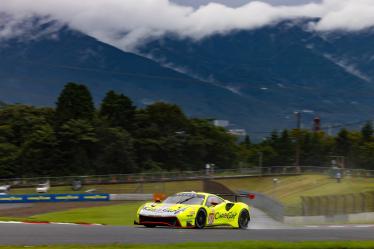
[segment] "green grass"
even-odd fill
[[[355,241],[333,242],[277,242],[269,241],[271,242],[251,241],[243,241],[239,242],[224,242],[202,243],[190,243],[168,244],[158,244],[154,245],[136,244],[112,245],[98,245],[94,246],[84,245],[72,245],[50,246],[32,246],[32,248],[39,249],[178,249],[203,249],[214,249],[218,248],[223,249],[233,249],[231,248],[240,249],[370,249],[374,248],[374,241]],[[0,249],[20,249],[26,247],[20,246],[0,246]]]
[[[277,184],[273,183],[273,177],[252,177],[236,179],[223,179],[217,181],[227,186],[233,190],[245,190],[261,192],[278,200],[285,205],[287,215],[299,215],[301,211],[301,201],[300,196],[308,196],[357,193],[368,191],[374,191],[374,183],[373,179],[367,178],[345,178],[339,184],[333,179],[324,175],[301,175],[299,176],[281,176],[277,177],[279,180]],[[140,184],[136,183],[132,184],[92,185],[84,187],[83,191],[94,188],[103,193],[147,193],[162,192],[168,194],[183,191],[202,191],[203,186],[201,181],[178,181],[176,182],[152,183]],[[73,213],[69,211],[47,214],[39,216],[31,217],[31,219],[38,218],[52,218],[61,213],[57,221],[62,221],[61,218],[90,219],[91,211],[86,214],[81,210],[82,215],[78,215],[74,216],[75,209]],[[103,214],[105,219],[107,211],[116,212],[117,206],[111,207],[101,207],[93,208],[94,222],[98,223],[118,224],[124,224],[123,221],[112,222],[110,217],[108,222],[97,221]],[[68,187],[53,187],[49,193],[68,193],[74,192]],[[17,194],[32,193],[33,189],[13,189],[11,194]],[[118,212],[125,213],[122,209],[127,207],[118,206]]]
[[[66,222],[81,223],[79,222],[92,223],[96,223],[112,225],[133,225],[134,220],[135,216],[137,210],[143,202],[130,202],[125,204],[105,206],[98,207],[82,208],[67,210],[68,211],[53,212],[29,217],[27,220],[36,221]],[[5,219],[10,221],[10,218]]]
[[[300,205],[301,201],[300,196],[338,195],[343,194],[358,193],[368,191],[374,191],[374,182],[372,178],[344,178],[340,184],[336,183],[336,180],[324,175],[301,175],[299,176],[279,176],[277,185],[273,183],[273,177],[259,177],[236,179],[229,179],[219,180],[217,181],[227,186],[233,190],[250,190],[260,192],[272,197],[278,200],[286,206],[288,214],[294,215],[299,213]]]

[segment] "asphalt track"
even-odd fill
[[[125,243],[163,243],[196,242],[233,241],[242,240],[266,240],[289,241],[319,241],[362,240],[374,240],[374,226],[359,225],[337,226],[330,226],[290,227],[274,221],[257,209],[256,214],[257,220],[252,220],[251,224],[247,230],[243,230],[227,228],[210,228],[201,230],[191,229],[159,228],[150,228],[131,226],[90,226],[59,224],[22,224],[0,223],[0,245],[34,245],[67,244],[102,244]]]
[[[133,227],[93,226],[56,225],[52,224],[47,225],[21,224],[0,224],[1,233],[0,240],[0,245],[36,245],[59,244],[102,244],[125,243],[166,243],[189,242],[206,242],[225,241],[248,240],[266,240],[289,241],[323,241],[332,240],[336,241],[349,240],[374,240],[374,228],[303,228],[281,229],[250,229],[246,230],[226,229],[219,228],[199,230],[193,229],[153,228]]]

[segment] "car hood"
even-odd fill
[[[153,203],[146,203],[140,210],[139,215],[152,216],[168,217],[172,217],[176,216],[181,213],[187,211],[187,210],[192,211],[196,209],[196,205],[175,204],[171,204]]]

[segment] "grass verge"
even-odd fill
[[[134,220],[135,216],[137,210],[143,202],[132,202],[124,204],[97,207],[83,208],[72,209],[67,211],[55,212],[32,216],[26,219],[30,221],[44,221],[57,222],[86,223],[97,223],[111,225],[133,225]],[[7,218],[8,220],[11,218]]]
[[[83,208],[78,208],[72,209],[65,211],[51,212],[43,214],[37,215],[32,216],[24,218],[14,217],[0,217],[0,221],[11,221],[34,222],[55,222],[78,223],[96,223],[110,225],[133,225],[133,224],[137,209],[145,202],[129,202],[125,204],[95,207]]]

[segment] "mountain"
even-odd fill
[[[374,49],[369,45],[374,43],[373,32],[347,33],[316,33],[305,28],[307,21],[302,20],[297,22],[284,22],[254,30],[237,31],[226,34],[214,35],[198,41],[172,35],[168,35],[139,47],[137,54],[125,52],[65,26],[60,26],[53,32],[40,32],[51,29],[52,23],[36,26],[32,32],[32,37],[0,41],[0,99],[8,103],[17,102],[42,106],[46,105],[53,106],[57,96],[65,83],[72,81],[86,84],[91,90],[97,105],[109,89],[120,91],[132,98],[139,107],[159,100],[179,104],[190,116],[230,120],[236,128],[247,128],[252,136],[263,137],[263,132],[295,126],[294,111],[302,111],[303,124],[309,128],[314,115],[319,115],[322,121],[322,125],[344,123],[372,118],[374,111]]]
[[[306,28],[308,20],[297,21],[287,21],[251,31],[236,31],[229,34],[223,34],[214,35],[199,41],[170,35],[141,47],[139,53],[158,62],[163,65],[179,70],[193,77],[206,80],[230,90],[240,97],[263,102],[265,104],[257,107],[270,106],[273,111],[270,115],[274,117],[272,121],[282,125],[285,119],[290,119],[293,112],[299,110],[313,111],[315,115],[319,115],[325,123],[341,123],[357,120],[372,118],[374,111],[374,50],[371,45],[374,41],[373,32],[347,33],[338,32],[330,33],[318,33],[311,31]],[[312,119],[311,114],[305,114],[306,118]],[[291,125],[291,119],[288,124]]]
[[[127,53],[113,47],[81,33],[66,27],[62,27],[52,34],[34,39],[16,39],[0,42],[0,99],[10,103],[16,102],[44,106],[53,106],[56,99],[64,84],[70,81],[84,83],[90,88],[97,104],[102,99],[107,91],[111,89],[122,92],[132,98],[139,107],[157,101],[164,101],[179,104],[190,116],[199,117],[235,120],[239,123],[244,124],[252,120],[259,122],[259,117],[262,112],[257,110],[244,99],[239,98],[233,93],[222,87],[195,79],[177,71],[164,67],[149,59],[131,53]],[[47,27],[37,27],[43,31]],[[252,119],[246,114],[253,114]]]

